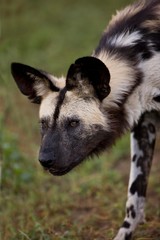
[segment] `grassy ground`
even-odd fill
[[[38,111],[37,106],[29,103],[19,92],[10,74],[10,63],[14,61],[21,62],[52,72],[56,75],[65,74],[68,67],[77,57],[90,54],[95,47],[102,31],[115,9],[121,7],[130,2],[126,0],[100,0],[77,0],[44,1],[40,0],[17,0],[13,1],[3,0],[1,8],[1,17],[2,27],[0,49],[0,155],[3,159],[1,211],[1,240],[66,240],[107,240],[112,239],[121,223],[124,215],[124,209],[126,197],[129,167],[129,136],[124,137],[109,153],[105,153],[98,159],[89,160],[67,175],[62,177],[54,177],[43,171],[37,160],[37,155],[39,143]],[[148,191],[147,214],[148,223],[139,227],[134,238],[140,240],[158,240],[160,236],[160,199],[159,174],[160,166],[158,162],[160,145],[158,140]]]

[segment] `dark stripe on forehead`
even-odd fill
[[[60,109],[63,103],[65,96],[65,95],[67,91],[66,87],[62,89],[59,94],[57,103],[54,114],[53,119],[54,117],[54,126],[59,115]]]

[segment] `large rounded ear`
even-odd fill
[[[103,62],[97,58],[93,57],[84,57],[77,59],[74,64],[71,65],[68,71],[66,82],[66,86],[67,90],[71,90],[78,87],[78,84],[79,80],[88,79],[89,85],[90,83],[93,87],[99,100],[101,101],[106,97],[107,97],[110,92],[110,85],[109,87],[110,75],[109,70]]]
[[[59,90],[59,88],[54,83],[54,79],[56,83],[56,80],[58,80],[51,75],[45,72],[20,63],[12,63],[11,66],[11,72],[14,79],[16,83],[22,94],[26,95],[33,103],[38,103],[38,105],[41,101],[41,97],[48,91],[53,91],[58,92]]]

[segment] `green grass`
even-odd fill
[[[3,160],[2,165],[1,232],[2,240],[78,240],[107,240],[112,239],[121,223],[124,215],[124,209],[126,197],[129,167],[129,136],[124,137],[109,153],[105,153],[99,158],[85,161],[82,165],[63,177],[55,177],[43,171],[37,159],[39,144],[38,107],[32,104],[23,96],[19,92],[10,74],[10,63],[14,61],[28,64],[51,72],[59,76],[66,73],[69,65],[78,57],[90,54],[97,44],[101,34],[111,16],[115,12],[115,8],[119,8],[130,2],[126,0],[121,1],[115,0],[111,1],[107,0],[98,1],[94,0],[66,0],[54,1],[48,0],[44,1],[40,0],[17,0],[13,1],[3,0],[1,11],[1,23],[2,27],[0,49],[0,156]],[[148,223],[139,227],[135,235],[135,239],[152,240],[158,240],[160,235],[160,218],[159,197],[160,193],[158,168],[154,163],[148,193],[149,197],[147,208]]]

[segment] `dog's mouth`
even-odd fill
[[[80,156],[73,162],[68,165],[69,166],[63,167],[56,167],[53,165],[52,165],[49,167],[44,167],[45,170],[50,171],[48,172],[55,176],[61,176],[66,174],[74,168],[83,162],[83,161],[87,158],[82,155]],[[92,151],[88,153],[88,157],[89,156],[92,154],[94,154],[94,150],[92,150]]]
[[[52,175],[57,176],[61,176],[66,174],[79,164],[81,162],[77,163],[73,163],[66,167],[60,168],[51,167],[49,168],[45,168],[45,170],[49,171]]]

